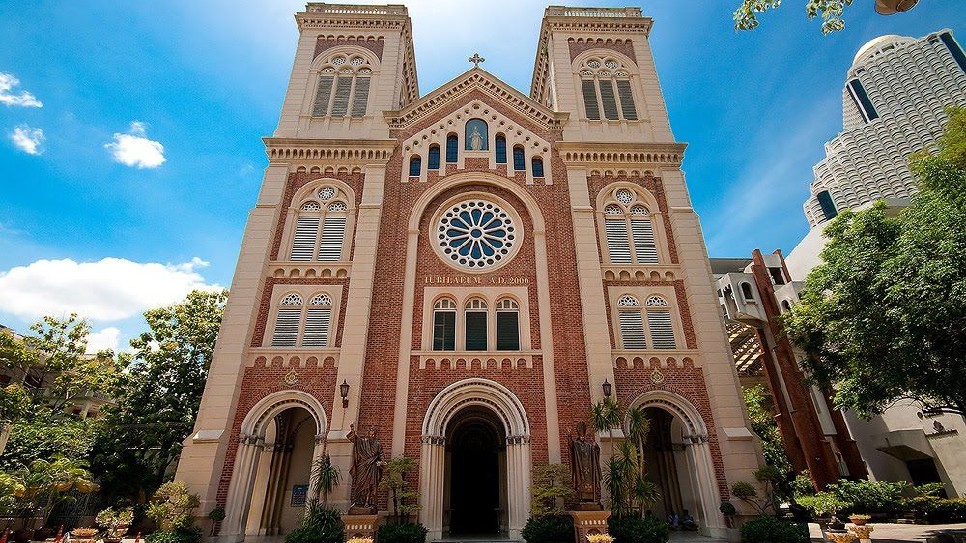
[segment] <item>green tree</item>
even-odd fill
[[[414,473],[418,467],[418,463],[416,459],[404,456],[398,456],[384,463],[384,475],[380,485],[383,489],[388,490],[392,512],[391,516],[394,524],[401,524],[408,523],[411,516],[420,510],[418,503],[419,493],[411,489],[407,476]]]
[[[759,437],[761,441],[765,463],[776,470],[778,474],[775,483],[776,491],[782,496],[787,497],[792,494],[791,481],[794,471],[785,451],[780,431],[771,404],[771,396],[764,386],[760,384],[742,388],[743,396],[753,430]]]
[[[821,30],[825,34],[841,30],[846,26],[842,16],[846,7],[851,5],[853,0],[807,0],[805,10],[809,19],[820,16],[822,20]],[[758,14],[780,6],[783,0],[743,0],[733,15],[736,30],[752,30],[759,25]]]
[[[102,485],[107,497],[125,497],[141,503],[165,480],[168,471],[180,454],[183,442],[190,432],[198,411],[227,297],[227,290],[214,292],[193,291],[180,303],[148,311],[143,314],[150,330],[131,340],[134,352],[122,358],[127,370],[118,374],[113,391],[114,404],[105,410],[104,431],[95,446],[91,460],[96,472],[102,474]]]
[[[919,191],[908,208],[893,216],[882,202],[861,213],[844,212],[824,230],[829,240],[821,255],[823,262],[809,274],[798,304],[782,319],[788,337],[811,355],[802,363],[815,381],[823,385],[835,385],[834,403],[869,418],[903,398],[918,400],[927,407],[966,416],[966,348],[966,108],[953,108],[937,154],[914,156],[911,166],[919,181]]]
[[[573,496],[574,492],[572,485],[570,468],[562,464],[540,464],[532,467],[531,502],[530,512],[532,516],[549,515],[560,515],[566,512],[559,506]]]

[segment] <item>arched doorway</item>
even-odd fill
[[[507,525],[506,512],[506,434],[497,416],[490,408],[472,406],[460,410],[447,425],[446,440],[447,444],[444,507],[448,512],[448,525],[443,528],[452,536],[483,535],[496,535],[502,533]]]
[[[315,396],[299,391],[281,391],[269,395],[255,404],[242,422],[229,491],[225,504],[226,516],[219,534],[225,536],[266,535],[284,534],[294,528],[306,502],[311,499],[310,487],[311,467],[315,459],[321,455],[327,423],[325,412]]]
[[[293,407],[276,414],[266,427],[265,446],[257,464],[254,487],[245,532],[250,535],[275,535],[288,533],[295,527],[307,501],[312,467],[316,428],[313,416],[305,408]]]
[[[644,451],[648,479],[661,489],[661,499],[653,506],[652,513],[660,518],[664,518],[673,513],[680,515],[686,510],[697,522],[702,535],[720,535],[724,529],[724,520],[718,509],[720,497],[708,440],[708,432],[703,420],[695,407],[681,396],[665,391],[654,391],[641,395],[631,403],[630,407],[643,409],[650,423],[650,429]]]

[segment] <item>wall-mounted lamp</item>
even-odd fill
[[[602,385],[603,392],[605,397],[609,398],[611,396],[612,392],[612,385],[606,378],[605,381]]]
[[[342,398],[343,408],[347,408],[349,403],[348,397],[350,386],[344,378],[343,383],[339,386],[341,398]]]

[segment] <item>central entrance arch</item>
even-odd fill
[[[444,505],[444,530],[451,535],[496,535],[502,533],[507,525],[506,510],[506,434],[495,412],[485,407],[473,406],[461,409],[447,426],[446,440],[447,444]]]
[[[504,534],[513,539],[519,538],[529,510],[530,467],[530,426],[522,403],[516,395],[503,385],[488,379],[470,378],[446,386],[429,404],[423,423],[420,471],[420,520],[429,529],[428,539],[440,539],[445,533],[491,535]]]

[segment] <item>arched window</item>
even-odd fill
[[[513,160],[514,170],[519,171],[526,171],[525,156],[525,152],[523,146],[518,145],[513,147]]]
[[[495,138],[495,145],[496,163],[501,164],[506,164],[507,160],[506,137],[502,134],[497,134]]]
[[[417,177],[420,175],[421,167],[421,157],[418,155],[414,155],[410,157],[409,172],[410,177]]]
[[[659,261],[652,219],[648,208],[642,203],[640,198],[633,190],[626,188],[617,188],[610,196],[611,201],[604,206],[604,226],[610,262],[617,264],[657,264]]]
[[[755,300],[752,288],[750,283],[746,282],[742,282],[740,285],[742,296],[745,303],[755,303]]]
[[[305,326],[302,339],[302,346],[306,346],[327,347],[331,317],[331,300],[329,296],[325,294],[318,294],[311,299],[306,313]]]
[[[430,146],[428,154],[428,170],[439,170],[440,166],[440,150],[439,145],[434,144]]]
[[[622,348],[628,350],[641,350],[646,349],[646,345],[643,321],[640,303],[635,297],[628,295],[623,295],[617,302],[617,309],[619,326]]]
[[[458,136],[455,134],[451,134],[447,136],[446,143],[446,163],[456,163],[458,160]]]
[[[283,297],[278,304],[271,346],[292,347],[296,346],[298,338],[299,327],[303,305],[303,299],[297,294],[292,293]]]
[[[472,151],[484,151],[488,150],[488,127],[486,122],[481,119],[471,119],[466,123],[465,130],[465,150]]]
[[[645,303],[645,307],[647,316],[647,324],[649,329],[652,347],[655,349],[675,349],[676,347],[670,311],[670,304],[663,298],[659,296],[649,296]]]
[[[511,351],[520,350],[519,309],[518,304],[513,300],[508,298],[504,298],[497,303],[496,323],[497,341],[497,350],[504,351]]]
[[[535,178],[540,178],[544,177],[544,170],[543,163],[542,159],[538,157],[533,157],[531,163],[532,161],[532,176]]]
[[[312,198],[303,202],[299,208],[296,220],[294,238],[289,259],[296,262],[309,261],[341,261],[348,213],[347,196],[334,186],[324,186],[316,191]]]
[[[485,301],[479,298],[475,298],[467,302],[465,309],[465,350],[470,351],[486,351],[488,347],[487,336],[487,305]]]
[[[324,116],[343,117],[347,115],[354,117],[361,117],[366,115],[371,76],[373,71],[367,60],[363,56],[338,53],[326,60],[321,69],[312,114],[314,116]]]
[[[603,57],[593,57],[587,59],[578,69],[581,80],[581,94],[583,99],[586,118],[590,120],[601,120],[601,111],[606,120],[638,120],[630,77],[629,69],[616,59]]]
[[[790,304],[788,300],[782,300],[780,303],[782,313],[789,311],[791,310]]]
[[[438,351],[451,351],[455,350],[456,312],[457,307],[455,302],[447,297],[436,302],[434,309],[433,350]]]

